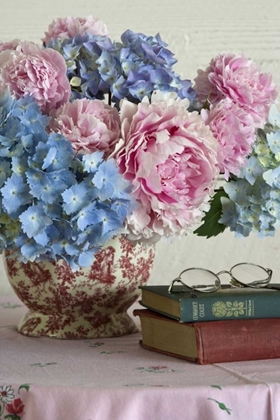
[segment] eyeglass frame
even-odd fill
[[[203,293],[213,293],[222,288],[222,284],[219,275],[225,274],[229,274],[231,278],[230,282],[229,287],[241,287],[263,288],[267,287],[271,280],[273,271],[272,270],[253,263],[242,262],[232,266],[230,270],[222,270],[216,273],[208,269],[197,267],[191,267],[184,270],[171,282],[168,288],[168,294],[180,293],[184,293],[186,291],[174,291],[173,287],[176,282],[180,283],[192,292],[195,291]],[[232,271],[234,268],[241,265],[248,265],[260,268],[266,272],[268,276],[266,279],[253,281],[253,282],[246,284],[237,279],[233,276]],[[215,276],[215,283],[211,289],[211,285],[201,285],[189,286],[181,280],[181,276],[186,272],[192,270],[198,270],[207,272]],[[207,287],[208,290],[201,290],[203,287]]]

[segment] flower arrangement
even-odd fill
[[[262,72],[256,64],[242,56],[223,53],[213,59],[205,70],[199,70],[194,85],[177,74],[173,67],[177,60],[159,35],[149,36],[128,30],[122,34],[120,42],[111,41],[104,22],[91,17],[58,19],[51,23],[40,44],[17,40],[0,44],[0,250],[8,249],[23,262],[64,259],[74,270],[91,264],[97,251],[113,236],[123,233],[129,240],[154,243],[164,237],[182,236],[192,232],[209,237],[221,232],[227,227],[244,237],[254,230],[262,235],[273,234],[280,218],[279,172],[280,168],[280,116],[273,107],[278,93],[270,75]],[[224,187],[217,188],[219,176],[224,176]]]

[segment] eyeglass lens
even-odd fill
[[[231,269],[231,273],[234,278],[239,281],[245,284],[249,284],[251,283],[268,279],[269,275],[265,269],[257,265],[247,263],[243,263],[235,266]]]

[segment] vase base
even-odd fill
[[[125,335],[138,332],[139,330],[132,318],[126,313],[122,313],[101,315],[97,318],[90,315],[83,316],[63,315],[46,315],[30,311],[22,318],[17,327],[18,332],[26,336],[37,337],[47,337],[61,339],[87,339],[113,337]]]

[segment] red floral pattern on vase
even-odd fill
[[[147,283],[152,267],[155,253],[154,247],[148,247],[139,244],[134,245],[122,236],[113,239],[98,253],[92,266],[73,272],[65,261],[33,263],[29,262],[25,264],[10,255],[4,258],[5,268],[10,282],[17,295],[30,310],[19,323],[18,330],[22,334],[32,336],[46,336],[67,339],[93,338],[119,336],[136,332],[137,328],[134,322],[127,313],[127,309],[136,301],[140,294],[139,286]]]

